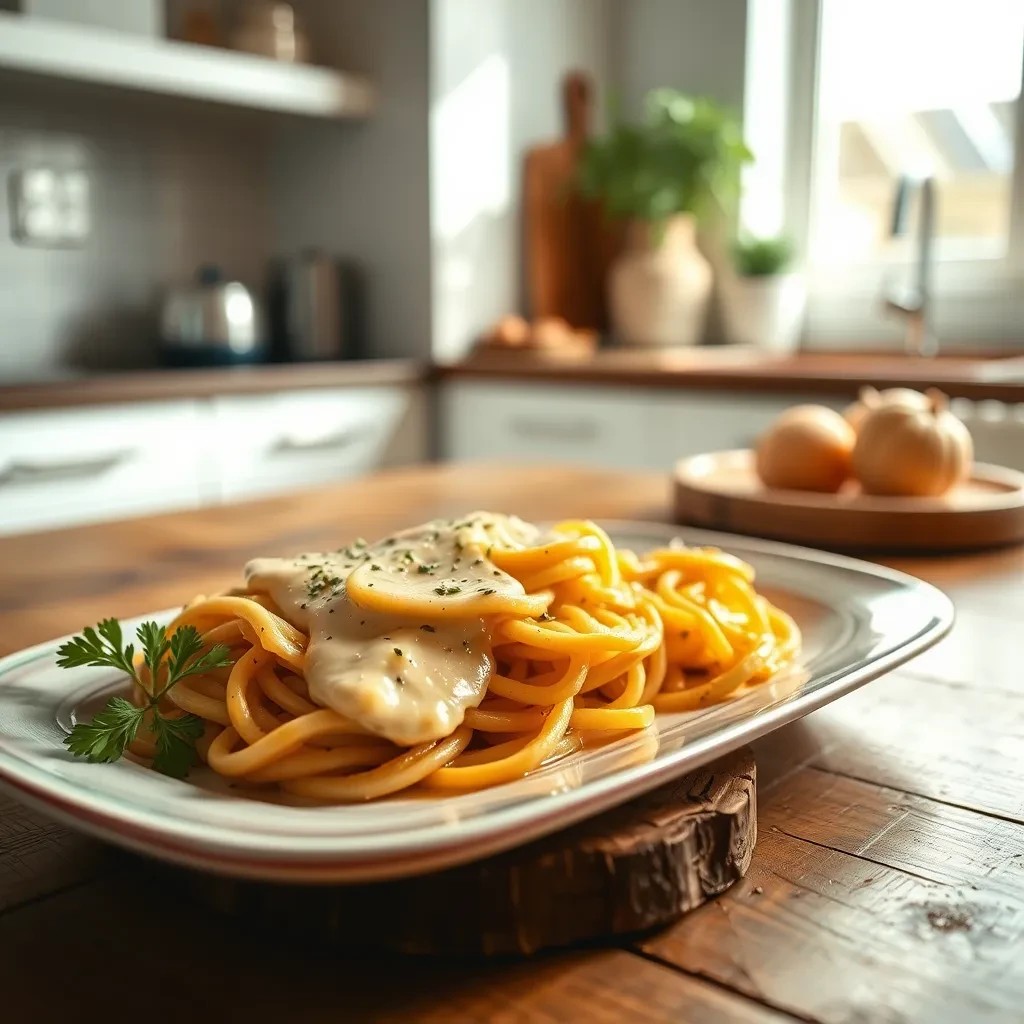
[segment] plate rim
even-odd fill
[[[233,876],[306,882],[366,881],[424,872],[482,857],[565,827],[640,794],[832,702],[899,665],[937,642],[950,631],[956,613],[951,600],[939,588],[900,570],[843,555],[786,543],[655,521],[599,519],[600,525],[611,533],[637,533],[666,542],[681,535],[689,542],[744,547],[765,555],[810,562],[879,579],[927,600],[925,611],[932,619],[913,635],[862,663],[832,672],[833,678],[813,691],[740,719],[652,761],[622,768],[567,792],[551,811],[521,813],[521,808],[534,808],[543,795],[460,822],[439,841],[430,842],[421,829],[413,841],[393,847],[390,853],[353,849],[352,837],[284,837],[247,829],[233,837],[229,829],[180,819],[150,821],[143,810],[99,794],[61,793],[68,783],[38,765],[0,749],[0,784],[37,809],[106,840],[166,860]],[[42,642],[0,659],[0,677],[54,651],[64,638]],[[145,616],[173,614],[174,609]]]

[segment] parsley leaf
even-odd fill
[[[157,748],[153,766],[157,771],[175,778],[184,778],[197,759],[195,743],[204,733],[204,723],[200,717],[190,714],[174,718],[156,714],[153,720],[153,730]]]
[[[79,722],[63,742],[73,754],[85,757],[92,762],[110,762],[119,759],[128,745],[134,740],[146,710],[136,706],[124,698],[114,696],[103,710],[94,716],[90,723]]]
[[[156,770],[176,778],[184,777],[196,760],[195,741],[204,734],[203,720],[195,715],[164,714],[158,702],[172,687],[185,678],[232,664],[230,650],[221,643],[204,652],[202,637],[194,626],[181,627],[168,638],[166,628],[149,621],[141,624],[136,632],[150,680],[147,704],[140,707],[121,697],[115,697],[88,723],[78,723],[64,741],[71,753],[95,762],[116,761],[134,740],[141,725],[146,721],[157,745],[153,765]],[[144,690],[134,663],[134,644],[124,645],[121,627],[116,619],[107,619],[64,644],[58,650],[58,666],[64,668],[87,666],[116,668],[128,675],[135,684]]]
[[[78,667],[83,666],[116,668],[137,680],[133,663],[134,645],[122,646],[122,632],[119,622],[114,619],[107,619],[99,623],[97,627],[86,627],[81,634],[64,644],[57,650],[59,667]]]
[[[170,654],[168,665],[168,688],[180,679],[203,670],[194,667],[186,668],[188,662],[202,649],[202,638],[195,626],[186,626],[177,630],[169,642]],[[210,653],[220,652],[215,647]]]
[[[177,631],[172,639],[170,685],[190,676],[203,673],[218,668],[233,665],[229,650],[225,644],[217,644],[204,654],[189,660],[202,646],[201,637],[193,626],[187,626]],[[194,634],[194,640],[190,640],[187,635],[183,638],[176,658],[175,653],[175,642],[183,634]]]
[[[155,688],[159,675],[160,667],[169,649],[170,645],[166,637],[166,628],[157,626],[154,621],[148,621],[141,624],[137,630],[137,634],[145,655],[146,664],[152,684]]]

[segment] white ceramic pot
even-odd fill
[[[794,351],[798,346],[802,329],[806,304],[806,284],[803,274],[794,272],[776,275],[741,277],[732,274],[722,283],[722,313],[729,341],[779,352]]]
[[[660,244],[654,243],[652,225],[637,221],[629,225],[624,250],[612,265],[609,275],[609,304],[613,330],[618,340],[624,344],[644,346],[672,346],[693,345],[701,340],[712,287],[712,268],[696,246],[696,222],[691,214],[679,214],[669,220]]]

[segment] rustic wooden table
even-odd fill
[[[1024,547],[983,554],[892,562],[939,585],[954,597],[960,618],[951,636],[917,661],[758,744],[760,836],[751,871],[739,885],[668,930],[638,942],[506,962],[428,961],[349,954],[244,927],[198,906],[167,871],[65,830],[0,795],[0,1016],[6,1020],[162,1019],[501,1022],[757,1021],[782,1020],[853,1022],[1021,1020],[1024,1007],[1024,688],[1020,667],[1024,605]],[[0,650],[4,653],[78,628],[104,615],[131,616],[231,582],[249,555],[313,548],[476,507],[494,507],[537,519],[572,515],[663,520],[669,507],[667,478],[551,468],[519,470],[471,466],[420,468],[264,502],[0,540]]]

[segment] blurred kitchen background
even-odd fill
[[[778,412],[799,400],[844,407],[863,384],[943,387],[974,434],[978,458],[1024,469],[1024,163],[1020,158],[1023,0],[295,0],[0,0],[0,533],[244,499],[427,459],[541,460],[668,469],[681,455],[747,445]],[[671,180],[678,154],[692,160],[693,182]],[[628,215],[628,230],[606,220],[601,204]]]

